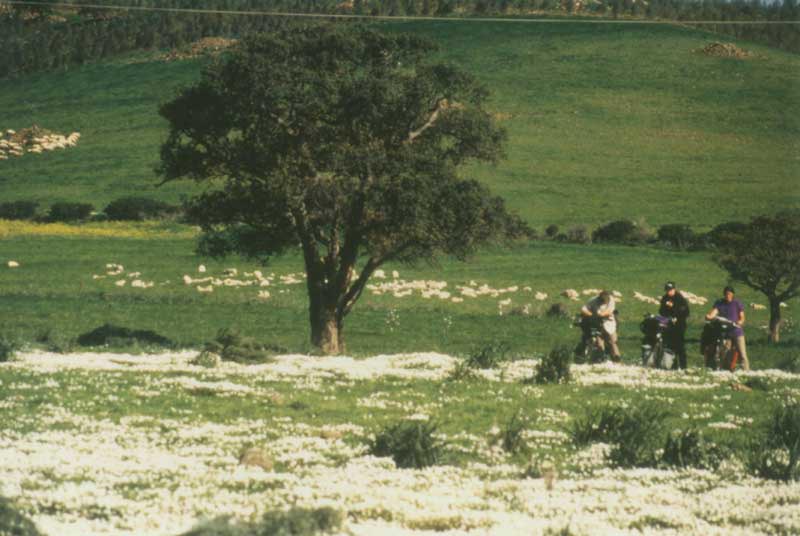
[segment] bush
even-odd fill
[[[0,535],[6,536],[42,536],[33,522],[18,511],[8,499],[0,496]]]
[[[615,465],[622,467],[639,467],[656,465],[657,460],[655,454],[658,447],[662,444],[664,420],[668,413],[654,402],[646,402],[632,407],[606,406],[591,410],[582,418],[575,419],[567,431],[576,445],[581,446],[594,442],[601,442],[611,445],[610,458]]]
[[[94,209],[93,205],[85,203],[78,203],[62,202],[51,205],[48,213],[45,219],[50,222],[69,222],[82,221],[88,219]]]
[[[227,328],[219,330],[215,340],[205,344],[205,352],[218,355],[222,360],[235,362],[243,364],[255,364],[272,362],[275,354],[286,353],[287,349],[280,346],[259,344],[251,338],[242,336],[237,330]]]
[[[584,226],[576,226],[571,228],[566,232],[565,237],[565,241],[569,243],[580,244],[590,244],[592,240],[587,228]]]
[[[0,333],[0,362],[5,362],[9,361],[13,359],[14,355],[19,348],[18,343],[14,340]]]
[[[554,224],[550,224],[545,230],[545,234],[547,238],[554,239],[559,233],[559,227]]]
[[[169,339],[149,330],[131,330],[127,328],[108,324],[104,325],[81,335],[77,339],[77,343],[82,346],[94,346],[117,345],[124,346],[139,343],[170,347],[174,345]]]
[[[294,507],[286,511],[272,511],[266,512],[260,521],[252,523],[244,522],[236,522],[227,516],[220,517],[196,527],[185,533],[181,536],[264,536],[268,535],[283,536],[313,536],[318,534],[340,532],[344,518],[341,512],[330,507],[311,508]]]
[[[104,211],[109,220],[116,221],[142,221],[148,219],[157,219],[172,216],[178,213],[179,208],[164,202],[152,199],[139,197],[125,197],[113,201],[107,206]]]
[[[668,434],[661,460],[663,464],[683,468],[692,467],[704,469],[714,469],[722,460],[722,455],[718,447],[706,440],[702,433],[696,429],[682,431],[678,430]]]
[[[67,353],[73,351],[75,344],[75,340],[56,333],[52,329],[48,328],[36,336],[35,341],[46,345],[47,351],[58,353]]]
[[[253,536],[256,534],[254,525],[249,523],[236,522],[229,516],[222,516],[192,528],[187,532],[181,534],[181,536]]]
[[[670,224],[659,227],[657,234],[657,241],[665,247],[681,250],[686,250],[693,246],[696,240],[695,234],[692,230],[689,225],[683,224]]]
[[[793,373],[800,373],[800,355],[787,355],[778,363],[777,367],[782,370]]]
[[[553,318],[565,318],[569,316],[569,312],[568,308],[565,304],[561,303],[555,303],[550,306],[546,312],[546,316]]]
[[[593,242],[602,243],[610,243],[634,245],[646,242],[648,238],[648,233],[645,228],[630,220],[617,220],[600,227],[593,232],[591,237]]]
[[[13,220],[29,220],[35,218],[38,203],[31,201],[16,201],[14,202],[8,202],[0,204],[0,219]]]
[[[198,354],[198,355],[188,363],[192,365],[201,366],[207,368],[214,368],[220,365],[221,358],[218,354],[204,350]]]
[[[287,511],[273,511],[265,513],[255,535],[262,535],[310,536],[321,533],[340,532],[344,519],[341,512],[330,507],[311,508],[294,507]]]
[[[375,439],[370,445],[370,453],[376,456],[391,456],[398,468],[422,468],[437,464],[440,460],[442,447],[435,436],[436,424],[415,420],[407,420],[391,426],[378,433]]]
[[[800,402],[794,401],[785,401],[775,411],[765,434],[752,445],[748,466],[753,473],[764,478],[783,481],[800,480]]]
[[[567,346],[557,346],[550,351],[550,353],[543,357],[539,364],[536,367],[534,375],[532,379],[534,383],[539,384],[555,383],[557,384],[570,382],[571,378],[571,374],[570,370],[573,352]]]
[[[496,368],[503,362],[508,360],[508,355],[510,348],[508,344],[504,342],[492,342],[481,347],[476,350],[467,358],[466,362],[468,367],[473,368],[487,369]]]

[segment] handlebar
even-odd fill
[[[726,318],[717,316],[710,320],[706,320],[706,323],[711,323],[716,322],[725,325],[736,327],[740,327],[740,325],[736,322],[730,320]]]

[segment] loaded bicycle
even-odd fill
[[[740,356],[738,350],[733,342],[732,335],[733,331],[738,327],[738,324],[721,316],[717,316],[711,320],[707,321],[703,333],[701,340],[702,347],[701,350],[704,357],[705,367],[717,370],[728,370],[732,372],[736,369]]]
[[[674,325],[671,318],[658,315],[646,314],[640,325],[640,329],[643,334],[642,349],[642,365],[651,368],[671,369],[675,363],[675,359],[676,355],[674,350],[667,342],[667,334]]]

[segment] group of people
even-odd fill
[[[688,300],[678,291],[675,282],[669,281],[664,285],[664,293],[660,300],[658,315],[668,319],[669,326],[664,335],[666,344],[675,354],[677,358],[673,368],[687,369],[687,361],[685,339],[690,311]],[[595,297],[589,300],[580,310],[583,337],[580,348],[584,348],[589,342],[592,323],[601,325],[601,334],[612,360],[617,361],[622,360],[618,344],[617,314],[615,300],[610,292],[603,290]],[[733,287],[727,285],[723,291],[723,297],[716,301],[705,316],[707,322],[719,317],[734,323],[734,327],[727,335],[738,354],[743,370],[749,370],[743,326],[745,321],[744,305],[736,299]]]

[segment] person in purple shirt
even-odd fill
[[[711,320],[718,315],[731,321],[736,323],[737,327],[731,332],[731,337],[741,357],[743,370],[750,370],[748,358],[746,352],[746,347],[744,333],[742,327],[745,320],[744,307],[740,301],[734,298],[734,289],[730,286],[725,286],[723,293],[723,298],[715,302],[713,307],[709,313],[705,315],[706,320]]]

